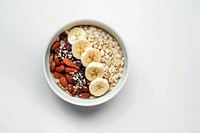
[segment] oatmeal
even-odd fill
[[[124,67],[124,56],[121,48],[118,41],[111,35],[106,31],[98,27],[87,25],[77,26],[63,32],[58,36],[57,40],[53,43],[51,48],[50,63],[50,70],[56,82],[61,88],[72,96],[83,98],[94,98],[102,96],[115,87],[122,76],[123,71]]]

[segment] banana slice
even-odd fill
[[[100,96],[104,94],[108,91],[109,87],[108,81],[105,79],[101,78],[97,78],[91,82],[89,86],[89,90],[92,95],[96,96]]]
[[[83,40],[86,39],[86,33],[83,29],[79,28],[76,27],[76,28],[71,29],[68,35],[68,39],[69,43],[73,45],[74,43],[75,42],[79,40]]]
[[[85,66],[86,67],[89,63],[94,62],[100,62],[101,58],[101,54],[99,50],[92,48],[87,48],[83,54],[81,55],[81,59],[83,66]]]
[[[72,46],[72,53],[75,58],[80,59],[83,52],[85,52],[86,48],[92,47],[92,45],[88,42],[90,41],[84,40],[79,40],[75,42],[74,43]]]
[[[85,73],[86,78],[91,81],[97,78],[102,78],[104,74],[104,67],[102,63],[94,62],[90,63],[86,68]]]

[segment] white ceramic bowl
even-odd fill
[[[68,102],[75,105],[84,106],[91,106],[98,105],[104,103],[114,97],[122,88],[128,76],[128,55],[127,50],[125,46],[125,42],[122,39],[111,27],[104,24],[103,23],[91,20],[81,20],[73,22],[72,22],[68,24],[59,30],[51,40],[47,46],[44,54],[43,63],[44,74],[47,81],[50,87],[59,97]],[[117,39],[120,44],[123,51],[123,53],[125,57],[125,64],[124,68],[123,75],[115,87],[109,92],[103,96],[95,99],[83,99],[71,96],[65,92],[56,84],[54,79],[51,74],[49,67],[49,63],[50,49],[53,42],[55,42],[56,38],[60,35],[59,34],[66,30],[79,25],[93,25],[101,28],[107,31]]]

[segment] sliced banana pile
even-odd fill
[[[102,63],[100,63],[101,59],[101,55],[100,51],[94,48],[92,48],[92,46],[87,39],[87,35],[85,31],[83,29],[79,28],[76,27],[76,28],[71,29],[68,35],[68,40],[69,42],[72,46],[72,53],[75,58],[80,59],[81,59],[82,65],[86,67],[85,71],[85,75],[87,79],[91,81],[89,88],[90,93],[95,96],[101,96],[107,92],[109,88],[109,84],[107,80],[102,78],[104,75],[104,67]]]

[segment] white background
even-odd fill
[[[0,103],[0,133],[87,133],[105,133],[114,132],[119,133],[123,132],[128,133],[200,133],[200,38],[200,0],[109,0],[26,0],[0,0]],[[42,65],[43,54],[46,47],[51,38],[60,28],[70,22],[79,19],[93,19],[111,25],[116,31],[120,33],[127,43],[126,45],[130,53],[130,71],[128,80],[120,93],[110,101],[102,105],[93,107],[78,107],[65,102],[55,95],[48,85],[44,77]]]

